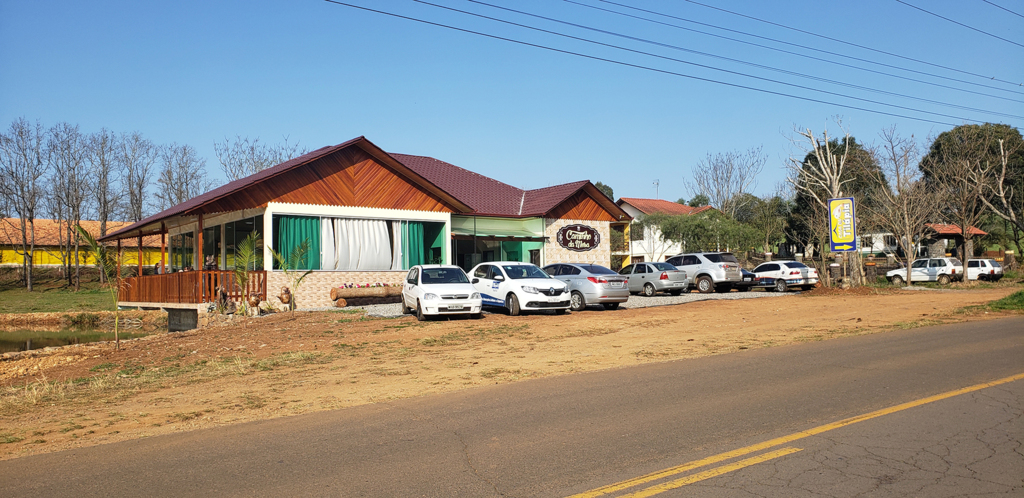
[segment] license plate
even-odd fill
[[[454,311],[463,310],[463,305],[448,305],[447,309],[450,311]]]
[[[624,286],[624,282],[611,282],[611,287],[617,288],[621,288]]]
[[[549,301],[547,302],[557,302],[561,301],[561,298],[556,296],[549,296],[547,300]]]
[[[751,277],[748,277],[744,278],[744,281],[750,281],[752,280]]]

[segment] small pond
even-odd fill
[[[105,341],[114,341],[114,334],[112,330],[103,330],[95,328],[82,327],[57,330],[21,329],[9,330],[0,330],[0,353],[41,349],[47,347]],[[156,332],[133,328],[120,331],[119,336],[122,340],[150,335]]]

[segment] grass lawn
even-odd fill
[[[28,292],[19,281],[16,273],[12,271],[4,271],[0,278],[0,313],[65,312],[114,311],[114,306],[108,289],[99,285],[94,272],[84,275],[80,292],[74,292],[73,288],[67,286],[66,282],[45,271],[34,273],[34,292]]]

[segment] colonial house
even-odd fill
[[[313,271],[298,290],[300,307],[330,306],[329,289],[345,284],[399,284],[412,265],[430,263],[458,264],[466,270],[482,261],[515,260],[543,265],[556,262],[590,262],[609,264],[611,225],[627,224],[632,218],[587,180],[532,190],[521,189],[430,157],[388,153],[361,136],[336,146],[324,147],[223,186],[112,233],[102,239],[108,242],[159,236],[168,274],[131,279],[120,292],[120,306],[169,309],[172,319],[194,317],[201,304],[213,301],[213,289],[224,286],[234,298],[253,293],[275,293],[290,282],[272,255],[272,249],[287,259],[303,244],[309,249],[298,268]],[[251,273],[250,288],[243,291],[234,282],[233,271],[238,243],[256,231],[262,240],[262,267]],[[568,240],[567,233],[587,233],[588,240]]]
[[[669,257],[684,252],[682,245],[677,242],[669,242],[662,240],[660,231],[655,227],[641,228],[635,225],[629,227],[629,257],[623,264],[627,264],[646,261],[663,261]],[[692,207],[665,200],[636,198],[621,198],[615,203],[620,207],[631,217],[637,221],[642,220],[644,216],[655,213],[674,215],[692,215],[701,213],[714,208],[710,206]]]

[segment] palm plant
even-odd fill
[[[119,322],[118,291],[122,284],[122,276],[119,271],[123,258],[123,251],[112,251],[102,245],[87,231],[81,225],[76,225],[77,231],[87,243],[101,272],[108,282],[108,286],[115,312],[114,332],[115,336],[115,348],[119,350]]]
[[[307,254],[309,251],[309,240],[305,238],[286,258],[276,251],[270,249],[273,256],[282,270],[292,283],[291,290],[292,297],[289,303],[289,311],[294,311],[296,298],[298,291],[303,279],[314,271],[312,270],[300,271],[299,266],[305,263]]]
[[[249,296],[247,290],[251,275],[250,272],[262,267],[263,265],[262,251],[263,243],[259,232],[252,232],[236,246],[234,274],[237,282],[241,289],[242,297],[240,307],[241,311],[246,316],[249,312]]]

